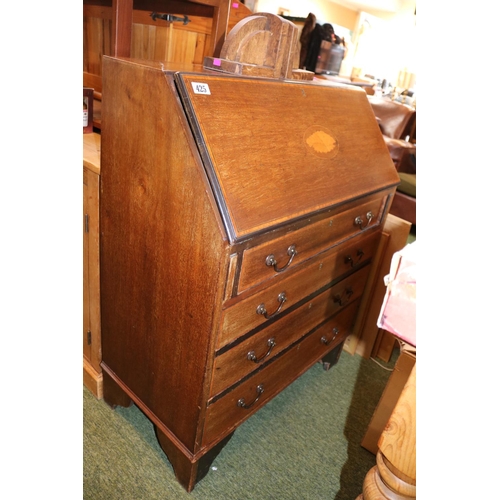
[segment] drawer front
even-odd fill
[[[243,255],[238,287],[238,294],[278,274],[284,274],[312,256],[329,248],[339,242],[379,223],[387,200],[386,195],[382,198],[377,198],[348,210],[287,234],[272,241],[246,250]],[[369,212],[372,216],[368,224],[367,216]]]
[[[215,396],[267,362],[333,314],[361,297],[369,269],[365,267],[336,285],[328,289],[282,317],[278,320],[272,323],[266,328],[238,343],[233,347],[216,356],[210,397]],[[349,286],[353,290],[352,294],[344,294],[343,299],[338,300]]]
[[[346,243],[312,259],[308,265],[287,276],[282,279],[274,280],[271,286],[227,308],[223,313],[221,329],[218,340],[217,350],[249,331],[263,324],[269,319],[279,314],[322,287],[358,266],[367,262],[375,253],[380,234],[376,231],[365,238]],[[363,289],[365,283],[356,285]]]
[[[209,406],[207,410],[205,428],[202,442],[203,446],[209,445],[222,436],[229,433],[314,364],[346,338],[352,326],[358,306],[359,301],[355,301],[346,307],[339,313],[276,359]]]

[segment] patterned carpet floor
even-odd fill
[[[388,370],[373,361],[343,352],[337,365],[327,371],[318,363],[239,427],[231,439],[214,461],[208,475],[199,482],[191,493],[187,493],[175,478],[171,465],[157,442],[152,424],[136,406],[112,409],[102,400],[97,400],[85,387],[83,393],[83,487],[85,500],[163,500],[167,499],[240,500],[353,500],[361,493],[364,476],[375,463],[375,456],[359,446],[390,374]],[[380,363],[389,369],[393,367],[399,353],[396,349],[389,364]]]

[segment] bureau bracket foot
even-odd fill
[[[113,379],[113,378],[104,371],[103,372],[103,396],[104,400],[107,404],[113,408],[117,406],[127,407],[131,406],[132,402],[131,398],[123,390]]]
[[[327,371],[338,362],[339,359],[342,352],[344,342],[342,342],[331,351],[322,357],[320,361],[323,365],[324,370]]]
[[[234,431],[217,444],[198,459],[190,458],[184,453],[155,425],[155,432],[160,445],[172,466],[176,477],[178,481],[188,492],[192,491],[197,483],[206,476],[209,471],[211,465],[223,448],[229,441],[233,435]]]

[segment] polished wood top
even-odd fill
[[[101,142],[101,138],[100,134],[94,133],[89,134],[83,134],[83,166],[100,175],[100,164]]]

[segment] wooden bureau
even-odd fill
[[[319,360],[327,368],[338,360],[344,340],[352,328],[398,178],[364,90],[349,86],[229,76],[205,70],[200,66],[179,67],[160,63],[105,57],[103,61],[103,93],[100,203],[102,356],[104,399],[110,406],[137,404],[153,423],[160,443],[173,466],[177,479],[189,492],[207,472],[210,465],[237,427]]]

